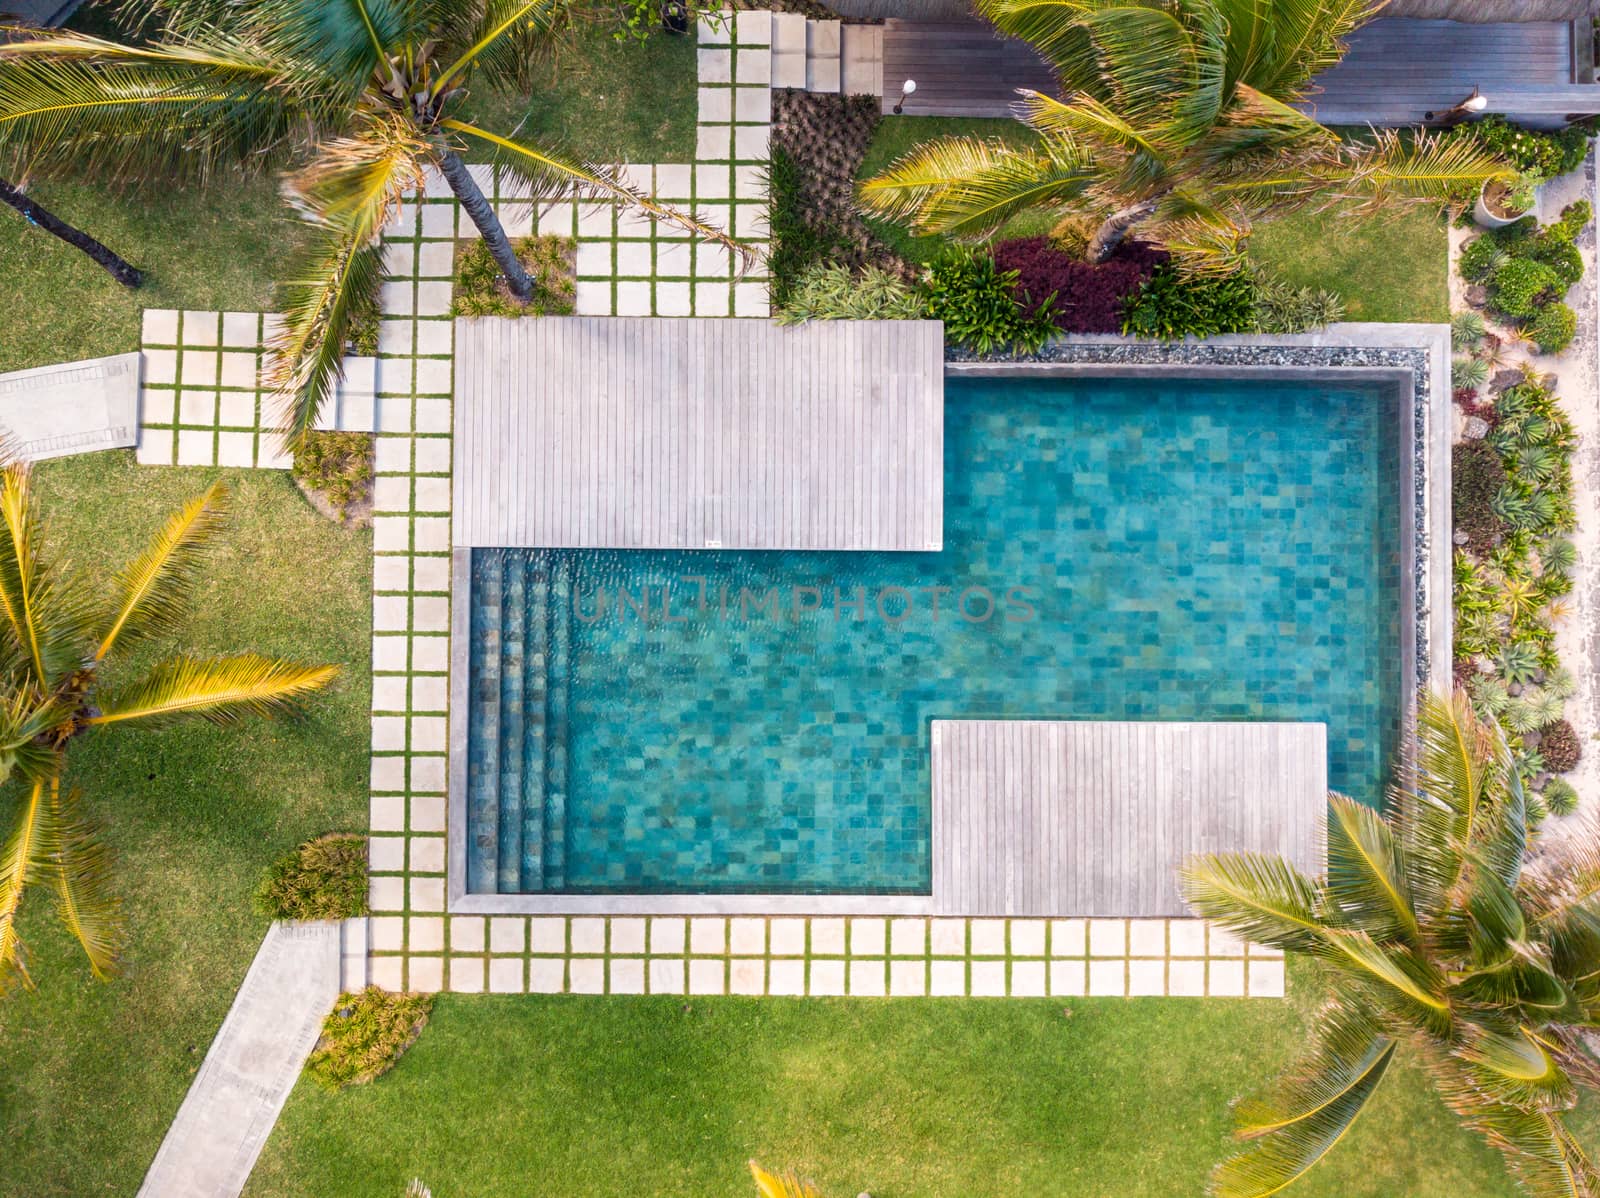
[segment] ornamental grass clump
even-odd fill
[[[460,243],[451,313],[455,316],[497,316],[512,317],[572,314],[575,309],[576,266],[576,241],[567,237],[547,235],[522,238],[513,244],[518,258],[533,283],[532,294],[525,300],[512,293],[505,276],[484,242],[479,239]]]
[[[367,837],[354,834],[330,834],[302,844],[268,867],[253,897],[257,913],[274,920],[321,920],[350,918],[366,914],[368,884]]]
[[[371,985],[360,992],[342,994],[324,1022],[322,1034],[304,1068],[320,1084],[331,1090],[367,1083],[391,1069],[422,1032],[431,1011],[434,996],[427,994],[392,993]]]
[[[902,280],[899,275],[869,264],[857,271],[842,263],[818,262],[803,273],[790,291],[788,300],[775,316],[779,324],[790,325],[817,319],[888,320],[917,319],[923,315],[923,302],[916,289]]]

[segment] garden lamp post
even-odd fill
[[[1483,112],[1487,106],[1488,100],[1475,85],[1473,94],[1449,109],[1437,114],[1432,111],[1425,112],[1425,120],[1437,120],[1444,125],[1456,124],[1470,116]]]
[[[902,85],[899,98],[892,110],[893,114],[898,115],[902,114],[905,102],[916,90],[916,81],[907,78]]]

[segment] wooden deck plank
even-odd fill
[[[1304,869],[1318,873],[1327,784],[1326,727],[1311,723],[1203,723],[993,720],[934,720],[932,727],[933,910],[937,914],[980,916],[1180,916],[1189,914],[1177,892],[1176,869],[1192,853],[1255,850],[1284,855]]]
[[[764,320],[618,319],[578,317],[518,321],[484,318],[457,321],[455,544],[465,546],[929,550],[942,544],[943,358],[937,323],[822,321],[791,329]]]
[[[1422,124],[1425,113],[1445,111],[1479,87],[1490,102],[1488,111],[1533,118],[1600,112],[1600,86],[1573,83],[1572,25],[1568,22],[1482,23],[1392,19],[1373,21],[1350,36],[1347,56],[1336,66],[1316,78],[1305,108],[1327,124]],[[903,107],[907,115],[1008,117],[1018,87],[1059,94],[1051,69],[1029,44],[1003,37],[983,22],[890,20],[884,25],[884,112],[891,112],[904,79],[916,79],[918,89]]]

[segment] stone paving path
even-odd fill
[[[234,1198],[240,1193],[341,989],[341,925],[330,923],[272,925],[139,1190],[139,1198]]]

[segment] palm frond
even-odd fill
[[[109,889],[110,854],[93,827],[79,812],[80,797],[76,791],[63,791],[58,778],[51,780],[48,790],[54,847],[50,873],[61,920],[83,948],[95,977],[104,980],[117,973],[125,936],[120,900]]]
[[[302,135],[307,123],[332,114],[330,101],[316,74],[268,56],[259,47],[218,31],[182,44],[132,47],[83,35],[51,31],[0,44],[0,146],[15,148],[37,167],[102,170],[145,177],[170,177],[174,172],[203,173],[222,161],[271,166]]]
[[[231,725],[246,715],[268,716],[297,707],[297,701],[326,685],[338,672],[336,665],[305,666],[252,654],[212,659],[175,658],[157,665],[144,681],[102,701],[100,712],[87,720],[92,727],[132,721],[160,725],[195,715],[218,725]]]
[[[1550,1051],[1523,1028],[1502,1032],[1481,1026],[1471,1028],[1464,1041],[1454,1049],[1454,1054],[1465,1066],[1474,1088],[1489,1101],[1520,1107],[1565,1108],[1575,1100],[1574,1087]]]
[[[801,1180],[793,1171],[777,1174],[766,1171],[752,1160],[748,1164],[756,1183],[760,1198],[820,1198],[819,1192],[808,1182]]]
[[[1393,1057],[1396,1046],[1363,1015],[1335,1005],[1322,1011],[1312,1050],[1266,1097],[1239,1104],[1237,1136],[1249,1146],[1217,1167],[1212,1176],[1212,1192],[1222,1198],[1257,1198],[1279,1192],[1314,1166],[1343,1138],[1380,1084]]]
[[[1286,101],[1302,99],[1313,77],[1337,64],[1345,52],[1344,38],[1376,15],[1387,0],[1270,0],[1271,50],[1243,80],[1265,93]]]
[[[1411,903],[1409,882],[1403,853],[1387,823],[1373,810],[1342,795],[1330,795],[1327,892],[1347,923],[1365,930],[1379,940],[1401,939],[1415,945],[1421,930]]]
[[[0,849],[0,995],[16,982],[30,988],[32,984],[27,968],[25,949],[17,932],[15,922],[25,888],[37,879],[33,876],[45,867],[47,848],[40,843],[46,829],[45,784],[42,780],[34,782],[21,802],[13,825]]]
[[[115,582],[117,597],[109,627],[100,638],[95,660],[101,662],[120,638],[128,642],[174,633],[187,610],[187,601],[212,536],[219,527],[225,510],[227,491],[223,484],[215,483],[173,515],[144,551],[119,573]]]
[[[6,642],[33,673],[34,683],[42,692],[52,690],[65,675],[78,668],[83,635],[86,631],[84,610],[74,591],[55,579],[40,557],[41,530],[37,504],[31,488],[31,472],[26,463],[13,461],[0,468],[0,626]]]
[[[1468,1127],[1477,1132],[1504,1157],[1508,1170],[1524,1191],[1540,1198],[1592,1198],[1600,1189],[1600,1175],[1582,1147],[1564,1126],[1559,1114],[1547,1110],[1527,1109],[1490,1101],[1467,1080],[1430,1061],[1429,1069],[1442,1096]]]
[[[1319,886],[1283,859],[1259,854],[1238,853],[1194,856],[1179,871],[1179,888],[1186,902],[1200,915],[1253,942],[1286,951],[1313,952],[1319,947],[1325,929],[1320,912],[1324,900]]]
[[[1326,205],[1348,205],[1351,211],[1361,215],[1393,214],[1422,205],[1458,205],[1469,202],[1485,183],[1512,175],[1512,167],[1471,138],[1448,139],[1423,134],[1407,145],[1394,130],[1378,130],[1370,148],[1343,143],[1306,171],[1302,193],[1317,195]]]
[[[554,151],[502,136],[458,120],[448,119],[439,123],[448,130],[481,141],[493,148],[496,160],[530,182],[536,195],[562,189],[575,189],[582,195],[619,201],[635,208],[657,222],[675,226],[700,239],[726,246],[738,264],[738,273],[743,274],[756,260],[752,248],[691,214],[661,202],[624,180],[614,168],[569,158]]]
[[[9,780],[14,772],[30,781],[51,777],[58,772],[61,762],[55,733],[61,724],[72,717],[71,708],[52,694],[42,698],[32,686],[18,686],[0,700],[0,785]]]
[[[516,83],[523,79],[522,66],[532,56],[530,42],[549,34],[558,17],[569,7],[570,0],[488,0],[481,5],[464,6],[463,16],[473,17],[460,31],[461,44],[453,47],[456,57],[439,74],[434,84],[435,92],[441,92],[460,81],[472,69],[481,69],[493,80]]]
[[[920,145],[892,164],[885,172],[860,184],[858,201],[871,212],[908,222],[915,233],[977,238],[992,231],[1014,215],[1030,208],[1060,206],[1082,198],[1099,175],[1094,166],[1072,143],[1055,137],[1036,148],[1014,148],[997,141],[961,137],[941,139]]]

